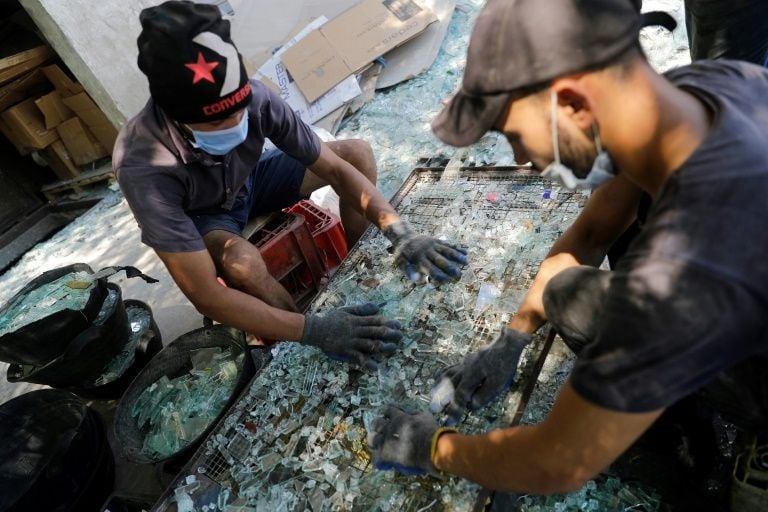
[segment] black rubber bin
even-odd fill
[[[118,404],[114,422],[114,432],[121,454],[129,461],[141,464],[165,463],[175,466],[183,465],[192,455],[211,430],[216,425],[232,406],[237,398],[256,373],[268,363],[271,358],[269,350],[263,347],[247,346],[244,332],[226,326],[216,325],[195,330],[181,336],[172,342],[150,361],[133,381]],[[173,379],[189,372],[192,368],[191,356],[193,351],[213,347],[230,348],[234,354],[245,353],[239,368],[236,383],[225,405],[204,431],[175,453],[165,458],[152,458],[142,451],[144,437],[132,415],[133,408],[143,391],[163,376]]]
[[[134,308],[143,310],[149,314],[150,322],[149,329],[144,332],[133,333],[139,337],[134,354],[134,361],[118,379],[101,385],[94,384],[93,380],[68,388],[68,390],[84,398],[98,400],[115,400],[121,398],[130,384],[148,362],[162,350],[162,337],[153,315],[151,308],[144,302],[132,299],[127,299],[124,304],[130,320],[130,310]]]
[[[143,512],[151,510],[157,500],[156,497],[146,495],[127,495],[116,493],[110,496],[101,508],[99,512]]]
[[[18,329],[0,336],[0,360],[10,363],[27,364],[38,366],[43,366],[60,355],[73,338],[89,327],[98,314],[107,293],[106,280],[96,282],[91,288],[87,302],[81,310],[64,309],[38,320],[25,325]],[[92,274],[93,270],[87,264],[75,264],[48,271],[31,281],[12,297],[0,311],[0,316],[24,299],[32,292],[69,274],[83,273]]]
[[[93,325],[108,294],[108,277],[124,270],[128,278],[140,277],[148,283],[158,282],[134,267],[126,266],[107,267],[95,273],[87,264],[74,264],[45,272],[30,282],[10,299],[0,310],[0,319],[9,314],[11,319],[17,316],[9,312],[32,293],[45,285],[71,274],[74,282],[79,281],[75,277],[76,273],[95,274],[90,278],[94,282],[80,291],[84,295],[88,295],[83,308],[57,310],[43,317],[0,335],[0,361],[42,367],[63,354],[73,340]],[[73,286],[73,290],[80,289]]]
[[[11,364],[8,369],[7,377],[10,382],[26,381],[58,388],[67,388],[98,377],[103,369],[119,352],[128,341],[130,336],[130,329],[120,287],[116,284],[108,283],[106,287],[109,293],[116,294],[117,300],[110,306],[104,305],[104,315],[100,318],[96,318],[94,322],[75,337],[65,348],[64,352],[43,366],[37,366],[22,364]]]
[[[114,459],[107,440],[106,432],[100,417],[75,395],[62,390],[39,390],[22,395],[0,406],[0,434],[4,440],[0,447],[0,512],[40,511],[53,512],[79,512],[97,510],[114,489]]]

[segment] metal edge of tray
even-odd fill
[[[445,172],[445,167],[415,167],[389,201],[390,205],[396,210],[403,200],[418,182],[422,178],[426,176],[438,178]],[[480,176],[507,175],[512,174],[520,176],[527,176],[540,177],[540,175],[529,166],[481,166],[477,167],[460,167],[459,172],[460,177]],[[371,234],[379,229],[376,225],[370,224],[363,233],[360,238],[348,251],[348,256],[354,253],[361,242],[375,235]],[[314,298],[321,296],[328,288],[333,279],[321,284]],[[348,258],[346,256],[336,271],[341,270]]]

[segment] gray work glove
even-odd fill
[[[383,416],[373,422],[373,431],[368,434],[368,443],[373,455],[375,468],[381,470],[394,470],[406,475],[439,474],[433,463],[433,459],[438,437],[442,434],[448,432],[456,432],[452,429],[440,428],[433,416],[425,412],[410,413],[394,406],[387,406]]]
[[[407,222],[399,221],[387,227],[382,233],[392,242],[396,264],[404,271],[408,279],[415,282],[419,280],[422,275],[429,275],[433,279],[440,283],[460,278],[461,274],[460,266],[467,265],[467,251],[452,244],[446,243],[432,237],[415,233]]]
[[[322,350],[333,359],[344,361],[351,361],[373,370],[379,368],[373,356],[393,354],[397,348],[396,342],[402,338],[401,326],[398,322],[389,320],[377,314],[380,308],[376,304],[369,303],[336,309],[317,314],[305,315],[305,327],[300,343],[314,346]]]
[[[465,357],[463,361],[445,370],[436,386],[432,389],[430,408],[435,413],[445,410],[448,415],[447,425],[456,424],[466,412],[483,408],[511,387],[522,351],[531,342],[531,335],[505,326],[496,340],[491,344]]]

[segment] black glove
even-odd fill
[[[462,275],[459,267],[467,264],[467,252],[463,249],[432,237],[415,233],[407,222],[400,221],[387,227],[382,233],[392,242],[395,255],[395,261],[411,281],[418,281],[422,274],[430,275],[436,282],[445,282],[451,279],[458,279]]]
[[[397,348],[396,342],[402,338],[401,326],[395,321],[389,321],[378,315],[379,306],[370,303],[361,305],[350,306],[312,315],[305,315],[304,333],[299,342],[320,348],[331,358],[344,361],[351,361],[374,370],[379,367],[372,356],[393,354]]]
[[[383,417],[375,420],[372,426],[374,431],[368,434],[368,443],[373,455],[375,468],[381,470],[394,470],[406,475],[419,475],[427,473],[434,475],[439,474],[432,461],[439,436],[447,432],[456,432],[452,429],[440,428],[432,415],[424,412],[408,413],[397,407],[388,406],[385,411]]]
[[[531,335],[504,326],[496,341],[465,357],[463,361],[445,370],[436,386],[432,389],[430,408],[435,413],[445,410],[449,417],[447,423],[456,424],[466,412],[482,408],[511,387],[522,351],[531,341]]]

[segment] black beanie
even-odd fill
[[[184,123],[200,123],[222,119],[247,106],[251,98],[251,89],[242,59],[231,39],[229,22],[222,19],[219,9],[213,5],[173,0],[141,11],[140,16],[142,31],[137,41],[139,50],[138,66],[147,77],[152,97],[171,119]]]

